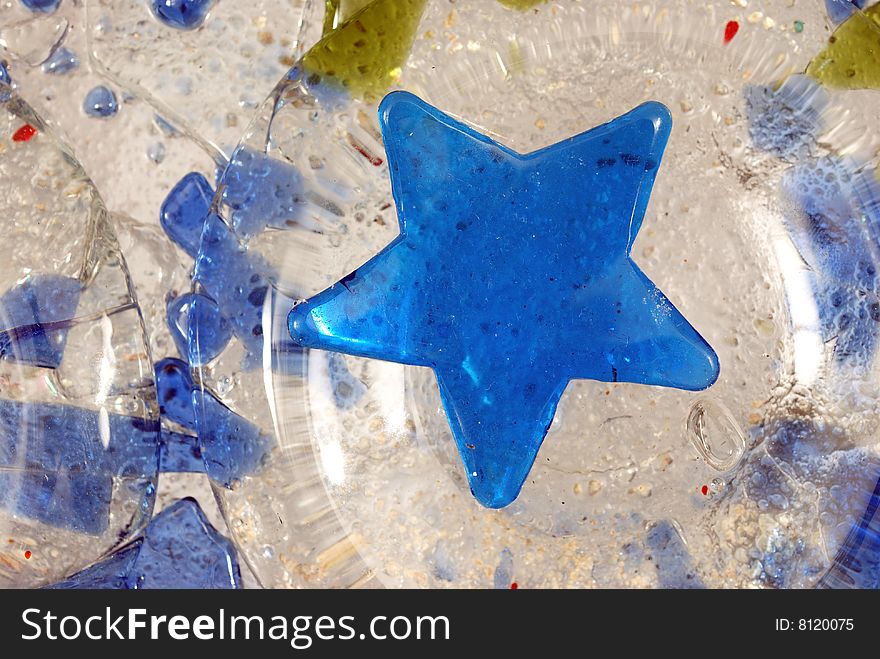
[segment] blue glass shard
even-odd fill
[[[209,363],[223,351],[233,334],[232,327],[221,311],[216,301],[204,295],[196,293],[187,293],[169,302],[167,306],[167,323],[176,346],[181,355],[189,358],[190,364],[198,367]],[[193,323],[193,331],[189,330],[190,323]],[[194,330],[198,326],[198,333]]]
[[[5,292],[0,298],[0,327],[6,328],[0,331],[0,358],[34,366],[57,368],[61,362],[71,322],[75,316],[82,284],[77,279],[55,275],[34,275]]]
[[[262,319],[263,307],[274,271],[265,260],[242,245],[238,235],[219,215],[210,213],[214,192],[209,182],[200,173],[192,172],[179,181],[163,202],[159,219],[167,235],[197,261],[193,275],[204,295],[197,299],[205,305],[193,307],[198,316],[188,322],[189,357],[193,362],[205,363],[218,355],[227,341],[229,328],[247,350],[242,367],[251,368],[260,363],[262,352]],[[230,167],[224,177],[224,185],[231,185],[232,192],[227,192],[226,202],[232,206],[242,228],[256,231],[274,223],[280,226],[285,223],[284,204],[295,203],[285,196],[290,191],[281,179],[291,174],[277,164],[268,164],[256,156],[243,156],[240,149],[237,173],[230,173],[234,168]],[[243,203],[252,188],[271,197],[274,201],[258,201],[250,205]],[[279,352],[299,353],[301,349],[291,341],[278,347]],[[171,328],[181,348],[182,332]],[[245,165],[254,170],[245,172]],[[266,212],[265,221],[259,219]]]
[[[666,520],[662,520],[650,526],[647,532],[645,545],[650,551],[651,559],[657,574],[659,588],[668,589],[701,589],[705,587],[692,564],[692,560],[687,547],[671,522]]]
[[[215,0],[151,0],[151,7],[154,14],[161,22],[170,27],[185,30],[195,29],[202,25],[214,1]]]
[[[505,590],[510,588],[513,578],[514,559],[512,551],[506,547],[501,552],[499,562],[495,569],[493,577],[493,588]]]
[[[816,149],[816,140],[822,128],[822,114],[828,103],[827,92],[815,81],[803,75],[791,75],[780,87],[749,85],[745,91],[747,116],[750,136],[755,146],[780,158],[793,162],[811,155]]]
[[[348,409],[357,404],[366,390],[366,386],[351,374],[343,357],[337,353],[327,353],[331,388],[333,392],[335,405],[340,409]]]
[[[60,4],[61,0],[20,0],[21,4],[33,12],[38,13],[52,13],[57,9]]]
[[[262,465],[274,443],[273,437],[261,432],[259,427],[235,413],[208,392],[198,392],[195,404],[201,405],[200,412],[197,416],[199,436],[202,444],[207,474],[214,482],[229,488],[238,480],[247,475],[256,473]]]
[[[826,10],[831,21],[836,24],[843,23],[855,10],[864,8],[868,0],[825,0]]]
[[[186,362],[171,357],[156,363],[157,394],[162,415],[188,429],[198,433],[200,445],[204,450],[206,465],[200,465],[184,459],[181,455],[174,457],[171,452],[186,451],[185,444],[190,441],[173,435],[163,438],[170,441],[179,440],[179,446],[165,446],[167,466],[170,470],[173,463],[185,463],[183,471],[206,471],[213,480],[227,487],[231,486],[233,482],[255,472],[261,466],[265,455],[274,444],[274,440],[260,431],[258,427],[229,409],[208,391],[197,390],[191,378],[190,368]],[[194,405],[201,405],[201,414],[196,418]]]
[[[63,46],[55,51],[41,66],[42,72],[50,74],[65,74],[79,67],[79,60],[76,54],[67,48]]]
[[[151,478],[156,474],[158,466],[157,440],[159,424],[134,417],[109,414],[109,443],[105,448],[101,438],[99,413],[67,405],[0,400],[0,506],[50,525],[98,535],[107,528],[114,477]]]
[[[122,590],[131,588],[129,577],[132,573],[143,543],[143,538],[138,538],[123,548],[115,552],[107,558],[83,570],[60,582],[46,587],[48,589],[68,590],[81,589],[105,589]]]
[[[93,88],[86,94],[83,104],[83,111],[89,116],[97,118],[106,118],[115,114],[118,110],[118,102],[115,93],[105,86],[100,85]]]
[[[194,271],[194,280],[205,294],[216,301],[222,314],[231,324],[234,335],[247,351],[242,360],[242,368],[248,370],[261,365],[263,358],[263,311],[275,272],[259,254],[247,250],[238,240],[232,231],[218,215],[210,215],[205,225],[205,235]],[[272,346],[273,356],[273,368],[292,359],[297,360],[301,358],[302,348],[289,338],[275,340]],[[200,343],[202,327],[190,321],[190,353],[193,358]],[[208,328],[208,334],[215,333],[216,329]]]
[[[160,448],[159,471],[165,473],[205,473],[205,466],[197,436],[189,435],[163,430],[160,437]]]
[[[171,588],[231,589],[240,588],[240,572],[234,548],[231,542],[216,531],[194,499],[186,498],[176,502],[156,516],[145,532],[145,540],[136,563],[134,573],[138,588],[148,589]]]
[[[4,60],[0,60],[0,82],[10,85],[12,83],[11,78],[6,67],[6,63]]]
[[[431,572],[436,579],[450,583],[455,582],[457,577],[454,563],[445,547],[444,542],[438,539],[433,551],[427,558],[427,564],[431,567]]]
[[[289,164],[248,148],[242,147],[236,150],[230,163],[223,175],[223,200],[231,209],[231,224],[237,234],[243,238],[257,234],[267,226],[284,229],[296,224],[297,207],[305,201],[302,192],[302,179],[297,169]]]
[[[824,286],[820,284],[817,288],[816,298],[819,303],[819,313],[822,326],[822,336],[825,341],[834,342],[833,354],[838,365],[852,364],[857,361],[867,361],[873,356],[877,346],[878,325],[880,327],[880,303],[876,294],[863,294],[850,288],[842,288],[834,285]]]
[[[195,430],[195,421],[192,403],[192,392],[194,387],[191,375],[190,366],[184,361],[173,358],[167,358],[158,362],[155,366],[155,378],[157,390],[157,395],[161,415],[190,430]]]
[[[516,499],[551,422],[560,397],[570,378],[639,383],[696,390],[710,386],[720,373],[716,353],[633,262],[629,253],[641,223],[671,127],[670,112],[659,103],[647,103],[607,124],[534,153],[522,155],[501,146],[406,92],[393,92],[380,105],[380,117],[400,224],[400,236],[369,262],[327,290],[293,308],[288,319],[291,337],[303,346],[433,368],[473,494],[484,506],[501,507]]]
[[[210,184],[203,175],[197,172],[191,172],[182,178],[169,193],[161,206],[160,215],[160,223],[167,235],[194,259],[198,253],[204,221],[210,210],[214,192]]]
[[[834,341],[835,361],[841,365],[851,365],[855,361],[868,362],[876,351],[880,322],[880,279],[876,270],[874,254],[875,246],[880,238],[880,185],[870,169],[861,168],[852,160],[827,156],[822,158],[805,160],[786,172],[783,179],[783,191],[792,200],[786,222],[792,240],[804,260],[810,266],[824,341]]]
[[[275,272],[260,255],[249,251],[239,241],[235,234],[218,215],[211,214],[205,222],[201,249],[194,271],[194,279],[200,286],[218,305],[222,313],[230,322],[235,335],[249,353],[259,359],[262,354],[263,338],[262,315],[263,305],[270,285],[269,278]]]
[[[184,498],[164,509],[152,521],[142,536],[101,562],[51,587],[57,589],[235,589],[241,588],[240,570],[234,546],[210,524],[199,505],[194,499]]]

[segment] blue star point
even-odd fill
[[[517,154],[406,92],[393,92],[382,101],[379,111],[401,234],[371,260],[333,286],[293,308],[287,321],[293,340],[304,346],[434,369],[447,416],[475,498],[486,507],[501,508],[517,498],[569,381],[576,378],[701,390],[714,383],[720,371],[716,353],[629,257],[639,229],[671,128],[670,111],[660,103],[649,102],[603,125],[530,154]]]

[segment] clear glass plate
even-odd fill
[[[0,272],[0,580],[0,587],[43,586],[84,567],[137,533],[149,519],[154,504],[158,462],[159,419],[149,350],[140,309],[105,204],[73,155],[34,111],[5,83],[0,83],[0,207],[5,235]]]
[[[829,34],[820,4],[649,2],[547,2],[519,12],[494,2],[406,2],[392,9],[398,30],[378,34],[381,0],[353,15],[295,66],[265,103],[218,182],[214,216],[206,223],[196,264],[194,290],[239,306],[235,337],[218,356],[200,359],[213,327],[191,323],[190,360],[198,364],[200,418],[221,401],[257,426],[234,451],[217,451],[207,427],[200,427],[208,471],[236,542],[264,586],[649,587],[807,587],[817,584],[865,509],[878,477],[876,376],[878,224],[880,217],[876,91],[834,90],[802,74]],[[672,110],[673,129],[632,257],[715,349],[722,365],[719,382],[703,393],[583,380],[571,382],[519,498],[501,511],[482,508],[470,494],[430,370],[300,348],[290,340],[286,321],[292,305],[324,289],[361,265],[398,235],[398,223],[376,116],[377,104],[390,80],[519,153],[533,151],[604,123],[647,100],[659,100]],[[384,59],[369,55],[371,38],[384,42]],[[413,16],[412,45],[399,28]],[[409,56],[393,61],[401,42]],[[876,29],[858,12],[852,19]]]

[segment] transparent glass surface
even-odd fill
[[[108,3],[89,0],[63,0],[52,13],[31,13],[20,0],[0,0],[0,77],[31,103],[47,128],[34,130],[33,144],[45,144],[47,134],[57,135],[97,187],[126,265],[127,276],[137,295],[152,363],[146,364],[144,384],[153,387],[153,369],[169,363],[190,369],[173,358],[187,357],[186,330],[192,255],[173,247],[159,219],[163,201],[180,177],[196,170],[213,181],[259,104],[297,56],[300,33],[308,26],[316,39],[322,28],[324,2],[237,3],[224,0],[200,4],[211,6],[198,27],[184,31],[156,20],[150,2]],[[21,518],[19,501],[31,495],[35,522],[64,529],[77,524],[95,529],[106,497],[103,485],[97,485],[100,452],[93,451],[88,473],[69,453],[70,446],[93,448],[85,439],[68,442],[59,429],[63,421],[100,436],[91,400],[82,404],[82,413],[54,407],[32,392],[20,392],[28,411],[10,405],[2,418],[2,441],[17,448],[16,435],[35,436],[30,454],[47,462],[55,450],[76,474],[70,486],[25,487],[0,485],[0,501],[9,493],[10,509]],[[78,263],[65,246],[86,240],[79,222],[45,228],[45,237],[7,246],[31,264],[32,277],[14,276],[15,296],[2,298],[8,321],[0,331],[21,323],[22,309],[53,310],[39,325],[47,339],[30,331],[35,322],[27,322],[30,358],[43,374],[71,359],[72,331],[64,333],[71,305],[82,311],[85,297],[72,274],[49,280],[41,265],[49,252]],[[174,383],[149,395],[151,432],[150,461],[164,473],[154,496],[156,513],[184,496],[197,497],[209,520],[225,533],[225,525],[204,474],[204,463],[193,428],[180,423],[174,413],[191,406],[189,391]],[[92,534],[69,559],[59,560],[53,542],[59,530],[5,535],[13,572],[31,564],[45,573],[30,585],[52,582],[104,557],[109,561],[138,542],[139,520],[112,542],[96,542]],[[3,182],[3,198],[15,207],[36,167],[27,159]],[[90,90],[106,87],[116,100],[116,111],[106,116],[85,111]],[[216,410],[221,439],[239,430],[237,419],[223,406]],[[4,217],[12,236],[28,221],[40,221],[37,214],[24,210]],[[24,152],[11,136],[27,121],[12,122],[6,139],[17,158]],[[78,384],[93,381],[99,375],[72,368]],[[110,436],[115,435],[113,408],[109,408]],[[253,578],[245,571],[243,584],[253,585]],[[21,331],[13,334],[22,352]],[[302,20],[304,10],[317,18]],[[4,454],[4,466],[16,457]],[[8,342],[1,344],[8,362]],[[33,480],[44,472],[33,468]],[[19,286],[20,281],[42,284]]]
[[[54,13],[31,13],[20,0],[0,0],[0,74],[35,111],[1,84],[0,196],[6,233],[0,288],[0,586],[45,585],[135,556],[150,514],[184,495],[196,496],[210,521],[226,534],[202,472],[206,472],[241,556],[264,586],[597,587],[848,587],[880,584],[880,549],[877,422],[878,236],[878,108],[880,4],[814,0],[645,0],[301,0],[195,3],[208,9],[183,30],[155,18],[152,0],[62,0]],[[377,113],[384,95],[395,88],[408,91],[503,146],[524,154],[565,140],[654,100],[670,108],[673,126],[631,258],[719,355],[719,381],[701,392],[583,379],[568,383],[521,493],[509,505],[491,511],[474,500],[432,370],[299,347],[287,331],[290,309],[356,271],[398,237],[398,219]],[[106,117],[85,114],[85,95],[100,85],[115,96],[116,112]],[[464,163],[449,162],[449,178],[465,173]],[[168,473],[155,494],[157,464]]]
[[[520,12],[493,2],[414,2],[398,5],[398,22],[416,16],[411,52],[400,64],[356,54],[375,36],[368,7],[310,52],[268,98],[219,181],[215,215],[206,224],[195,272],[195,290],[213,297],[232,287],[242,299],[266,285],[225,350],[199,370],[202,403],[221,400],[273,438],[222,456],[203,443],[218,497],[245,558],[265,586],[517,586],[810,587],[829,569],[854,521],[860,518],[877,481],[876,334],[876,237],[878,214],[876,91],[836,90],[802,74],[831,32],[820,3],[672,3],[548,2]],[[661,101],[672,111],[673,128],[632,257],[718,353],[722,370],[717,383],[703,393],[585,380],[570,382],[522,492],[512,504],[497,511],[481,507],[470,495],[431,370],[313,350],[303,352],[291,341],[286,321],[292,307],[355,270],[394,239],[399,229],[376,115],[386,79],[516,151],[531,152],[608,121],[647,100]],[[240,274],[219,276],[217,266],[235,252]],[[359,20],[362,36],[338,34]],[[189,350],[197,352],[202,328],[196,326]],[[345,53],[344,64],[333,71],[332,53]]]
[[[0,272],[0,496],[0,587],[45,585],[82,568],[135,534],[148,520],[153,507],[158,466],[158,416],[150,355],[139,307],[104,203],[74,156],[8,85],[0,83],[0,202],[6,235]]]
[[[139,97],[149,100],[166,119],[202,142],[207,149],[221,151],[235,145],[266,91],[291,65],[297,55],[297,36],[301,28],[305,0],[261,0],[245,3],[224,0],[199,4],[208,8],[203,20],[191,29],[179,29],[173,22],[157,20],[151,8],[158,4],[150,0],[87,0],[87,9],[90,50],[98,69]]]

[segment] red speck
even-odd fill
[[[364,145],[351,135],[349,135],[349,143],[358,153],[364,157],[373,165],[378,167],[383,164],[383,159],[371,153]]]
[[[708,494],[708,487],[707,485],[703,485],[700,490],[701,492],[704,496]]]
[[[24,553],[24,557],[29,560],[31,558],[32,554],[33,553],[29,550],[26,550]]]
[[[725,45],[731,42],[738,32],[739,28],[739,24],[736,20],[731,20],[726,24],[724,32],[724,43]]]
[[[510,585],[510,589],[513,590],[517,590],[518,588],[518,583],[516,582],[512,582]]]
[[[26,142],[30,140],[37,132],[37,131],[32,125],[26,124],[21,127],[13,134],[12,139],[15,142]]]

